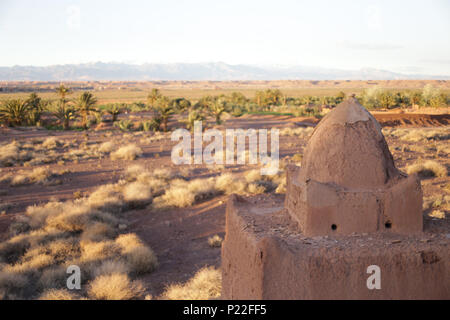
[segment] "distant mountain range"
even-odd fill
[[[24,66],[0,67],[0,80],[7,81],[23,80],[36,81],[52,81],[75,80],[85,81],[92,80],[188,80],[297,80],[405,80],[412,79],[449,80],[450,76],[441,76],[417,74],[403,74],[377,69],[368,68],[357,70],[346,70],[299,66],[273,66],[233,65],[220,62],[208,63],[182,63],[160,64],[145,64],[139,65],[120,63],[107,63],[98,62],[94,63],[58,65],[40,67],[36,66]]]

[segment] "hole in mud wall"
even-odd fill
[[[337,225],[336,224],[332,224],[331,227],[331,228],[333,231],[337,230]]]
[[[388,229],[390,229],[392,227],[392,223],[389,221],[388,220],[385,224],[385,228]]]

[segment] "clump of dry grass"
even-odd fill
[[[119,236],[114,242],[121,248],[121,252],[125,259],[130,271],[137,275],[146,273],[151,272],[157,267],[158,263],[156,256],[152,250],[148,247],[139,239],[137,235],[132,233]]]
[[[223,240],[219,235],[214,235],[213,237],[209,237],[208,239],[208,243],[210,247],[221,247]]]
[[[54,184],[58,184],[62,181],[58,180],[54,180],[61,175],[55,172],[54,172],[47,168],[43,167],[39,167],[32,170],[26,171],[22,170],[18,172],[13,175],[11,174],[7,176],[3,177],[2,181],[9,181],[12,186],[16,186],[28,184],[40,184],[45,185]]]
[[[98,147],[98,151],[101,153],[110,153],[114,150],[115,146],[116,146],[114,142],[111,141],[107,141],[103,143]]]
[[[31,151],[22,148],[22,144],[14,140],[12,143],[6,144],[0,146],[0,165],[5,166],[13,166],[17,163],[30,160],[33,156]]]
[[[99,276],[92,281],[89,287],[88,292],[89,298],[99,300],[127,300],[143,298],[145,291],[143,286],[141,282],[137,281],[131,281],[127,274],[121,273],[114,273],[109,275],[103,275]]]
[[[0,244],[0,261],[7,264],[1,269],[3,282],[0,282],[0,292],[7,292],[12,285],[10,279],[18,275],[24,275],[28,290],[24,291],[19,287],[11,291],[21,298],[36,298],[40,292],[51,289],[59,290],[64,288],[66,279],[65,266],[72,264],[78,265],[82,269],[84,282],[94,278],[98,281],[90,287],[90,295],[97,298],[136,298],[140,290],[139,283],[129,279],[154,270],[157,265],[157,258],[153,251],[140,240],[135,234],[117,235],[123,222],[120,217],[121,212],[137,201],[148,200],[149,192],[143,197],[134,195],[136,182],[122,181],[114,185],[107,185],[99,188],[89,196],[71,201],[62,202],[52,201],[44,205],[28,207],[25,215],[18,216],[14,228],[15,236]],[[106,276],[118,281],[111,296],[100,292]],[[48,291],[44,297],[58,297],[59,291]],[[151,189],[145,185],[145,190]],[[18,278],[17,284],[21,283]]]
[[[419,142],[423,142],[433,140],[433,141],[446,140],[450,139],[450,130],[445,127],[441,128],[432,129],[424,128],[403,128],[383,130],[383,132],[387,135],[398,138],[403,141],[411,142],[415,143]]]
[[[291,157],[291,159],[296,165],[301,165],[301,162],[303,158],[303,154],[299,153],[297,153],[295,154]]]
[[[221,293],[221,272],[213,267],[205,267],[198,271],[193,278],[184,284],[176,284],[168,286],[162,296],[163,299],[174,300],[201,300],[216,299],[220,297]]]
[[[450,145],[448,143],[444,143],[442,144],[436,144],[436,150],[437,154],[443,154],[447,155],[450,154]]]
[[[85,279],[92,279],[95,274],[97,269],[101,266],[102,262],[106,260],[116,260],[120,259],[120,248],[115,244],[113,240],[105,240],[100,242],[82,241],[80,242],[81,254],[80,256],[70,262],[70,264],[78,265],[83,273]]]
[[[81,235],[81,239],[85,241],[102,241],[109,238],[113,238],[117,233],[115,228],[110,224],[102,222],[94,222],[92,223],[87,225],[84,229]]]
[[[0,270],[0,299],[15,299],[21,296],[24,289],[27,285],[29,281],[28,277],[26,275],[10,271]]]
[[[289,128],[284,128],[280,130],[279,134],[281,135],[279,136],[298,136],[302,138],[307,138],[310,136],[314,129],[313,127],[305,127],[291,128],[287,127]]]
[[[156,208],[175,207],[185,207],[190,206],[196,202],[202,200],[212,197],[216,193],[214,178],[208,178],[206,179],[196,179],[191,181],[187,181],[180,179],[174,179],[170,181],[169,187],[162,196],[155,198],[154,205]]]
[[[126,160],[134,160],[142,155],[142,149],[137,146],[134,144],[129,144],[120,148],[116,151],[111,153],[110,156],[112,160],[119,160],[117,159]]]
[[[52,149],[54,149],[62,145],[62,143],[55,137],[49,137],[42,143],[42,147],[49,150]]]
[[[447,175],[447,171],[446,167],[435,161],[429,160],[424,162],[420,161],[415,163],[415,164],[408,166],[406,170],[408,174],[411,174],[416,173],[420,175],[418,176],[425,177],[446,177]]]
[[[450,198],[449,194],[444,196],[438,196],[424,197],[423,200],[423,210],[433,209],[431,210],[436,211],[435,214],[439,216],[442,215],[438,212],[449,212],[450,208]]]
[[[39,289],[46,289],[48,290],[58,288],[62,288],[66,285],[67,277],[66,268],[60,265],[55,266],[44,269],[40,276],[38,281],[38,285]]]
[[[244,193],[246,188],[246,184],[245,180],[233,175],[230,173],[225,173],[216,178],[216,188],[226,194],[230,194],[235,193],[240,194]]]
[[[126,185],[123,190],[124,200],[128,202],[130,206],[135,207],[142,207],[152,202],[152,196],[151,191],[149,186],[141,182],[136,181]]]
[[[100,187],[91,194],[86,201],[93,208],[112,213],[120,213],[124,206],[124,202],[122,193],[119,185],[107,184]]]
[[[433,210],[430,214],[429,212],[429,216],[433,218],[440,219],[445,219],[446,215],[445,217],[445,212],[440,210]]]
[[[94,276],[96,277],[104,275],[110,275],[119,273],[120,274],[127,274],[130,272],[129,267],[124,261],[120,260],[104,260],[99,267],[95,268],[94,272]]]
[[[0,161],[3,166],[5,166],[12,165],[15,161],[19,160],[19,151],[20,151],[18,143],[14,141],[14,142],[4,145],[0,147]]]

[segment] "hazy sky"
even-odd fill
[[[106,62],[151,63],[190,62],[215,62],[220,61],[232,64],[273,64],[329,67],[342,69],[379,68],[399,72],[450,75],[450,0],[345,1],[255,0],[153,0],[149,1],[75,0],[0,0],[0,66],[25,65],[46,65],[102,61]]]

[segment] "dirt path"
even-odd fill
[[[131,222],[130,229],[138,234],[145,242],[149,244],[158,256],[159,266],[157,270],[143,278],[150,293],[154,296],[160,295],[166,286],[173,283],[184,282],[193,276],[195,272],[205,266],[211,266],[220,267],[220,248],[213,248],[208,245],[208,238],[217,234],[223,238],[225,225],[225,203],[226,197],[218,197],[190,208],[151,212],[147,210],[142,210],[130,213],[128,217]]]

